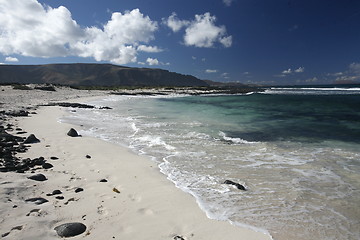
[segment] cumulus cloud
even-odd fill
[[[185,32],[184,41],[185,45],[199,47],[213,47],[216,42],[220,42],[226,47],[230,47],[232,44],[232,40],[231,36],[226,36],[226,30],[225,26],[219,26],[221,27],[215,25],[216,17],[209,14],[211,13],[206,13],[202,15],[195,15],[195,20],[191,22],[191,24],[186,28]]]
[[[292,72],[292,71],[289,67],[289,69],[282,71],[282,74],[291,74]]]
[[[336,77],[335,81],[338,82],[356,82],[360,81],[360,63],[357,63],[356,62],[349,64],[349,65],[347,70],[343,72],[333,73],[328,74],[328,76],[331,76]]]
[[[214,73],[218,72],[218,70],[212,69],[206,69],[205,72],[208,73]]]
[[[108,61],[118,64],[124,64],[136,61],[138,51],[157,52],[159,48],[143,45],[154,39],[154,33],[158,28],[157,22],[142,14],[139,9],[136,9],[122,13],[116,12],[112,13],[111,19],[100,28],[94,26],[83,28],[73,19],[69,10],[62,6],[54,8],[40,4],[37,0],[12,0],[10,1],[2,1],[0,9],[0,53],[5,55],[16,54],[35,57],[61,57],[70,56],[91,57],[98,61]]]
[[[297,73],[301,73],[305,71],[305,68],[304,67],[300,67],[293,72]]]
[[[159,63],[158,59],[154,58],[156,59],[152,58],[147,58],[146,62],[151,66],[154,65],[159,65]]]
[[[225,79],[229,79],[229,73],[225,72],[221,74],[221,78],[222,77]]]
[[[169,17],[167,19],[163,19],[163,23],[164,23],[175,32],[178,32],[181,28],[185,27],[184,44],[188,46],[202,47],[206,48],[213,47],[217,42],[221,44],[225,47],[231,47],[232,43],[232,36],[227,36],[226,27],[224,26],[215,26],[216,16],[211,16],[209,12],[206,13],[201,15],[195,15],[195,19],[191,21],[187,21],[178,19],[176,13],[174,13]]]
[[[305,68],[304,67],[300,67],[298,68],[294,70],[293,70],[290,68],[281,72],[283,73],[280,75],[279,76],[283,77],[290,74],[295,73],[301,73],[305,71]]]
[[[352,73],[360,74],[360,63],[354,63],[356,62],[352,63],[349,65],[349,71]]]
[[[140,51],[151,53],[156,53],[161,52],[164,50],[155,46],[151,46],[141,45],[139,46],[138,46],[137,50]]]
[[[6,57],[5,60],[7,62],[18,62],[19,60],[17,58],[13,57]]]
[[[163,24],[167,25],[173,32],[177,32],[182,28],[190,24],[190,22],[186,20],[180,20],[175,12],[173,12],[172,15],[167,18],[168,19],[164,18],[162,20]]]
[[[228,6],[232,6],[230,5],[235,1],[233,0],[223,0],[223,2],[226,6],[230,7]]]

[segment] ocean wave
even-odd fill
[[[219,131],[219,136],[220,136],[222,141],[229,142],[235,144],[254,144],[259,142],[255,142],[247,141],[243,139],[239,138],[235,138],[226,136],[226,133],[225,133],[221,131]]]
[[[360,94],[360,88],[356,87],[346,88],[332,87],[334,88],[328,87],[329,88],[323,87],[318,87],[320,88],[312,87],[302,87],[297,88],[285,87],[284,88],[278,87],[272,87],[274,88],[267,89],[263,92],[259,92],[262,94],[284,94],[305,95],[343,95],[356,94]]]

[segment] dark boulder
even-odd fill
[[[75,193],[81,192],[85,190],[82,188],[76,188],[75,191]]]
[[[47,169],[49,169],[53,167],[53,165],[49,163],[46,163],[46,162],[42,164],[42,168]]]
[[[36,205],[40,205],[49,201],[43,198],[39,197],[37,198],[31,198],[24,200],[27,202],[32,202],[36,204]]]
[[[34,134],[32,134],[28,136],[24,142],[25,144],[29,144],[36,143],[40,142],[40,140],[36,138]]]
[[[37,181],[44,181],[48,179],[44,176],[46,175],[40,174],[35,174],[37,175],[33,175],[27,178],[29,179]]]
[[[76,130],[72,128],[71,128],[67,134],[68,136],[73,137],[79,137],[80,136]]]
[[[234,182],[230,180],[225,180],[224,184],[227,184],[232,185],[239,189],[240,190],[246,191],[246,188],[242,185],[238,183]]]
[[[102,179],[98,182],[108,182],[107,179]]]
[[[73,222],[75,223],[66,223],[58,226],[54,228],[54,229],[60,237],[71,237],[76,236],[85,232],[86,231],[86,227],[84,224],[77,222]]]

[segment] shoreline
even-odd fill
[[[127,148],[87,136],[73,138],[65,135],[71,127],[80,130],[81,127],[59,122],[59,118],[67,113],[61,107],[40,107],[32,117],[11,118],[10,121],[28,133],[20,136],[26,136],[32,132],[41,141],[31,145],[27,152],[15,155],[20,158],[37,158],[41,156],[54,166],[49,169],[38,168],[35,172],[45,174],[47,181],[39,182],[26,178],[34,174],[29,172],[23,174],[10,172],[0,174],[2,188],[1,215],[0,225],[2,230],[1,235],[8,233],[3,239],[45,239],[51,237],[58,237],[54,229],[57,225],[68,222],[80,222],[86,225],[86,231],[73,239],[143,239],[147,238],[162,239],[260,239],[272,239],[268,235],[245,228],[231,225],[230,223],[209,219],[197,204],[194,197],[177,188],[160,172],[156,163],[145,157],[137,155]],[[40,205],[23,201],[35,197],[41,197],[49,201]],[[48,196],[54,190],[60,190],[63,194]],[[61,195],[65,199],[56,199]],[[75,192],[80,187],[83,191]],[[58,157],[53,161],[50,157]],[[80,101],[71,99],[65,101]]]

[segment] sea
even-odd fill
[[[109,106],[112,110],[96,109],[76,109],[60,121],[84,126],[81,134],[95,137],[131,148],[135,153],[148,156],[150,161],[155,161],[163,174],[179,188],[194,196],[199,206],[209,218],[225,221],[269,234],[276,240],[360,240],[360,85],[337,86],[268,87],[264,92],[241,95],[165,96],[109,96],[86,103],[98,106]],[[246,192],[231,185],[224,184],[225,179],[244,185]]]

